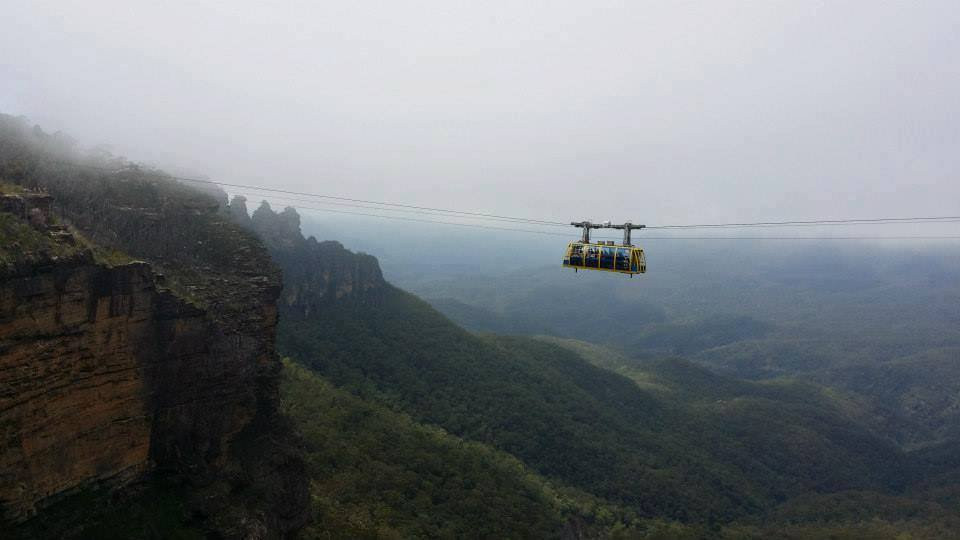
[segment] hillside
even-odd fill
[[[888,323],[905,298],[878,270],[859,280],[859,268],[813,284],[841,310],[818,321],[813,308],[787,309],[795,297],[768,298],[747,314],[741,289],[678,291],[656,283],[641,296],[611,293],[609,282],[585,281],[585,302],[572,304],[556,283],[508,279],[491,291],[483,280],[437,286],[436,306],[478,328],[510,335],[469,332],[429,304],[385,280],[377,258],[302,234],[296,210],[275,211],[264,201],[251,215],[242,196],[229,201],[219,189],[194,190],[156,171],[109,158],[83,158],[71,151],[69,141],[3,116],[0,160],[0,376],[5,452],[1,457],[0,495],[5,519],[21,537],[147,538],[152,537],[301,538],[494,537],[596,538],[943,537],[959,523],[954,334],[944,326],[923,326],[949,307],[940,300],[906,309],[918,318],[875,340],[856,331]],[[848,322],[852,299],[877,308],[868,322]],[[870,296],[877,286],[891,291],[882,302]],[[843,363],[830,361],[838,349],[852,353]],[[584,308],[600,314],[584,324]],[[801,330],[814,338],[786,339]],[[608,345],[573,339],[581,334]]]
[[[0,540],[960,540],[960,1],[692,1],[414,2],[23,0],[2,3],[0,83]]]
[[[12,521],[26,537],[77,535],[115,514],[117,503],[155,489],[170,493],[172,512],[196,530],[234,538],[257,533],[275,538],[299,528],[306,520],[307,491],[294,432],[278,413],[280,363],[274,348],[280,276],[260,241],[219,213],[218,193],[201,192],[175,182],[162,173],[123,163],[94,162],[74,150],[68,137],[28,127],[24,120],[0,115],[0,182],[10,194],[0,197],[0,264],[0,417],[4,451],[0,457],[0,508],[5,528]],[[142,523],[130,523],[131,528],[147,534]]]
[[[308,463],[318,513],[315,526],[303,536],[321,536],[320,530],[335,530],[344,538],[393,535],[401,537],[463,537],[469,533],[486,537],[549,537],[562,529],[560,501],[548,486],[511,457],[475,443],[466,443],[434,427],[419,424],[401,414],[338,389],[299,365],[287,362],[283,383],[284,409],[299,426],[307,441]]]
[[[533,268],[459,281],[425,271],[409,281],[415,291],[456,322],[475,332],[502,331],[523,335],[543,335],[590,342],[617,350],[626,364],[637,366],[665,356],[680,356],[727,376],[760,381],[799,377],[868,403],[883,434],[908,450],[957,438],[958,422],[955,413],[958,348],[960,344],[960,253],[952,246],[851,246],[845,249],[801,245],[778,250],[755,246],[726,251],[715,245],[700,242],[682,250],[663,242],[656,244],[660,269],[644,276],[642,283],[566,274],[555,269]],[[582,300],[575,305],[592,316],[578,318],[573,307],[562,308],[534,300],[538,297],[567,298],[573,295]],[[560,313],[576,325],[555,323]],[[659,312],[662,317],[651,319],[650,312]],[[635,313],[619,306],[636,306]]]
[[[588,362],[589,352],[522,337],[479,336],[463,331],[423,301],[384,282],[370,256],[357,256],[337,245],[293,238],[278,244],[267,242],[276,259],[298,268],[314,268],[314,276],[349,275],[350,291],[327,284],[317,290],[341,290],[342,295],[291,296],[277,336],[281,351],[361,399],[397,409],[418,422],[441,427],[453,436],[490,446],[514,456],[550,482],[571,487],[629,509],[641,517],[663,517],[688,523],[732,523],[766,514],[795,497],[852,490],[893,496],[914,480],[906,471],[911,458],[876,431],[861,403],[836,396],[813,384],[753,383],[720,376],[683,360],[663,360],[638,366],[634,360],[621,356],[629,370]],[[326,259],[313,256],[326,244]],[[285,285],[299,291],[306,289],[295,281]],[[278,215],[292,219],[292,209]]]

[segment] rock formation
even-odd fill
[[[259,241],[218,214],[216,200],[167,181],[136,179],[44,178],[43,184],[53,193],[57,212],[51,216],[49,197],[8,197],[0,205],[0,223],[11,238],[0,249],[0,507],[5,521],[21,522],[73,492],[93,484],[117,489],[153,474],[179,477],[196,495],[188,504],[201,525],[226,538],[271,538],[291,532],[307,521],[307,487],[295,437],[277,412],[279,363],[274,348],[280,275]],[[84,236],[79,242],[61,225],[47,228],[46,221],[56,218]]]
[[[336,241],[317,241],[315,237],[304,238],[300,229],[300,218],[295,209],[289,207],[278,213],[273,211],[267,202],[263,202],[253,215],[249,225],[264,241],[273,259],[283,270],[283,288],[278,306],[285,317],[305,318],[319,312],[333,301],[363,302],[374,301],[376,292],[383,289],[386,285],[377,259],[370,255],[352,252]],[[232,201],[231,207],[245,204],[245,199],[237,197]]]

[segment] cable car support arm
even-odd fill
[[[623,246],[631,246],[631,231],[635,229],[639,230],[645,228],[645,225],[639,224],[636,225],[629,222],[622,224],[611,224],[610,222],[598,223],[593,223],[589,221],[583,221],[579,222],[571,222],[571,225],[582,229],[582,242],[586,244],[590,244],[590,229],[620,229],[624,231],[623,242]]]

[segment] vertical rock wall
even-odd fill
[[[274,350],[280,275],[257,238],[221,217],[209,199],[162,183],[66,184],[48,183],[69,197],[53,202],[58,214],[99,247],[140,257],[149,262],[98,263],[86,248],[69,258],[42,254],[0,272],[0,507],[4,519],[20,521],[79,488],[96,482],[118,487],[150,470],[177,476],[201,493],[189,506],[223,537],[277,537],[302,525],[307,520],[308,491],[294,436],[277,413],[280,362]],[[60,228],[52,238],[67,242]]]
[[[237,196],[231,203],[231,214],[237,223],[250,228],[258,234],[267,246],[275,262],[284,270],[284,284],[279,303],[283,316],[295,318],[306,318],[318,313],[335,301],[340,301],[361,303],[370,300],[387,286],[377,259],[370,255],[351,252],[336,240],[319,242],[312,236],[306,239],[301,233],[300,218],[295,209],[289,207],[278,213],[273,211],[267,202],[263,202],[253,214],[252,218],[244,219],[246,215],[245,199]]]
[[[151,341],[155,333],[155,310],[157,293],[149,266],[140,263],[112,269],[95,266],[89,258],[82,258],[37,266],[34,271],[0,280],[0,470],[0,502],[6,519],[21,520],[32,515],[43,502],[80,485],[112,479],[122,482],[148,470],[151,426],[144,366],[138,354],[143,343]]]

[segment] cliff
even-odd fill
[[[0,500],[6,520],[22,521],[75,488],[104,481],[120,486],[150,470],[151,429],[156,411],[150,407],[149,373],[156,370],[155,360],[142,353],[158,342],[162,334],[177,334],[176,343],[187,341],[196,333],[200,314],[157,289],[154,275],[144,262],[109,268],[96,264],[88,251],[63,260],[37,260],[36,266],[21,266],[21,272],[4,275],[0,284],[0,412],[0,445],[4,450],[0,457]]]
[[[112,175],[31,166],[29,162],[4,178],[30,190],[42,187],[54,197],[28,193],[3,196],[0,219],[4,235],[0,259],[0,500],[4,521],[22,522],[40,512],[40,519],[26,521],[27,530],[42,521],[43,510],[80,491],[94,488],[115,491],[163,476],[183,487],[189,519],[207,531],[228,538],[272,538],[291,532],[307,521],[307,485],[295,435],[277,411],[280,362],[274,350],[280,275],[259,241],[220,214],[218,199],[139,169]]]
[[[336,302],[367,303],[377,301],[378,296],[387,286],[376,258],[371,255],[351,252],[337,241],[318,241],[313,236],[305,238],[300,231],[300,217],[294,209],[289,207],[278,213],[273,211],[268,203],[263,202],[250,218],[246,219],[245,199],[236,196],[230,204],[230,214],[236,222],[252,229],[262,238],[274,261],[283,269],[284,283],[279,303],[282,316],[294,319],[305,319],[321,312]]]

